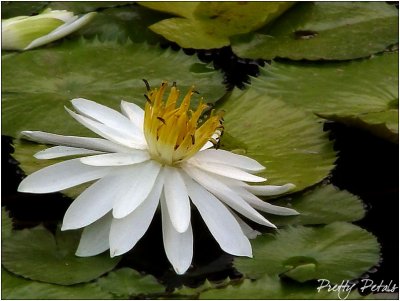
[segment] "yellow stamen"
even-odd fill
[[[179,97],[179,92],[174,83],[171,88],[168,97],[166,101],[163,100],[165,92],[168,86],[167,82],[163,82],[159,89],[150,90],[146,95],[147,101],[145,106],[144,131],[150,154],[154,160],[156,160],[163,164],[172,165],[177,164],[189,158],[198,152],[217,130],[221,130],[222,126],[222,113],[216,113],[212,111],[208,119],[199,126],[199,120],[203,112],[208,106],[201,101],[195,111],[189,110],[192,95],[196,92],[191,87],[179,106],[177,106],[177,101]]]

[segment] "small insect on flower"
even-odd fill
[[[86,99],[78,98],[71,101],[76,112],[66,108],[67,112],[78,122],[103,138],[66,136],[36,131],[23,131],[23,137],[40,143],[57,145],[34,154],[39,160],[81,155],[82,157],[67,160],[42,169],[26,177],[19,185],[18,191],[33,193],[48,193],[58,191],[91,181],[97,180],[77,197],[69,207],[63,219],[62,230],[84,228],[76,256],[93,256],[110,249],[110,257],[121,255],[131,250],[147,230],[159,205],[161,209],[162,227],[164,246],[167,257],[178,274],[184,274],[191,264],[193,252],[193,236],[191,224],[191,208],[196,207],[213,236],[224,251],[237,256],[253,256],[249,238],[257,237],[257,232],[244,222],[240,215],[262,225],[275,228],[265,217],[254,209],[280,215],[294,215],[299,213],[292,209],[272,205],[255,196],[270,196],[284,193],[293,188],[293,183],[280,186],[262,185],[251,186],[247,183],[260,183],[267,180],[253,174],[265,169],[258,162],[250,158],[212,147],[219,141],[222,130],[222,114],[212,109],[207,118],[201,115],[208,107],[201,99],[196,109],[190,109],[191,98],[196,91],[192,87],[178,104],[180,92],[174,83],[169,90],[168,96],[164,97],[169,85],[164,81],[159,89],[151,89],[146,81],[147,88],[145,109],[126,101],[121,102],[121,113]]]

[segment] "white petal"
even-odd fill
[[[144,149],[147,146],[143,142],[139,141],[133,136],[129,136],[105,125],[99,122],[93,120],[89,118],[78,114],[72,111],[65,107],[67,111],[73,118],[86,127],[97,134],[109,140],[123,145],[132,148]]]
[[[150,225],[150,224],[158,205],[164,181],[163,173],[161,172],[158,177],[152,191],[143,203],[127,216],[121,219],[114,219],[112,223],[110,234],[110,251],[111,257],[117,256],[127,252],[133,248],[139,240],[145,233]]]
[[[182,165],[183,169],[196,181],[205,188],[216,196],[222,201],[235,210],[246,217],[258,223],[271,227],[276,228],[276,227],[255,210],[234,191],[227,186],[216,178],[215,178],[210,174],[204,172],[189,165]]]
[[[25,178],[20,184],[18,188],[18,192],[43,193],[47,193],[59,191],[87,182],[101,178],[111,171],[109,167],[95,167],[86,165],[81,163],[79,158],[75,159],[69,160],[52,165],[35,172]]]
[[[239,224],[243,233],[247,238],[252,239],[256,238],[258,235],[262,235],[261,234],[259,231],[255,230],[246,223],[238,216],[235,213],[231,212],[232,214]]]
[[[191,158],[204,162],[211,163],[215,163],[227,165],[231,166],[245,170],[254,172],[262,170],[266,168],[260,164],[255,160],[245,156],[239,155],[228,151],[217,149],[219,150],[213,149],[209,149],[198,153]]]
[[[168,211],[165,199],[162,193],[161,195],[162,226],[164,246],[167,257],[177,274],[184,274],[190,266],[192,260],[193,254],[193,236],[191,223],[185,232],[181,233],[177,232],[172,224]]]
[[[75,254],[81,257],[95,256],[109,249],[109,235],[112,219],[112,215],[113,214],[109,213],[97,221],[92,224],[88,226],[83,230],[79,245]]]
[[[38,131],[24,131],[20,133],[26,138],[33,141],[44,144],[62,145],[67,146],[94,150],[108,152],[123,152],[130,151],[131,149],[107,140],[99,138],[80,137],[74,136],[66,136],[49,133]]]
[[[137,105],[136,104],[124,101],[121,101],[121,110],[131,121],[133,123],[140,129],[143,130],[144,118],[144,110]]]
[[[210,137],[212,138],[218,142],[222,133],[220,130],[216,130],[212,136]],[[212,142],[208,141],[207,141],[200,150],[201,151],[208,149],[215,146],[214,145]]]
[[[201,186],[185,176],[185,181],[187,185],[190,197],[194,205],[196,206],[212,235],[216,239],[222,250],[230,254],[238,256],[252,256],[252,249],[249,241],[242,231],[240,226],[236,220],[225,206],[213,195]]]
[[[147,197],[152,190],[157,177],[161,168],[160,164],[151,160],[143,163],[125,167],[119,167],[122,168],[127,168],[125,173],[126,175],[125,183],[126,181],[125,187],[118,196],[115,197],[115,201],[113,209],[113,214],[114,218],[124,218],[139,206]]]
[[[81,162],[88,165],[95,166],[117,166],[130,165],[140,163],[146,161],[150,159],[150,155],[147,151],[137,150],[133,150],[129,153],[116,153],[104,154],[80,158]]]
[[[242,170],[231,166],[214,163],[203,162],[203,161],[193,159],[186,163],[191,164],[208,172],[242,181],[253,182],[263,182],[267,179],[257,176],[253,175]]]
[[[180,173],[176,168],[164,166],[165,178],[164,191],[169,215],[171,219],[172,223],[177,231],[181,233],[185,232],[190,223],[190,219],[191,213],[190,203],[186,186]]]
[[[281,186],[267,185],[256,186],[246,185],[246,189],[250,192],[256,195],[263,196],[273,196],[285,193],[295,188],[294,184],[289,183]]]
[[[128,136],[134,136],[135,138],[143,140],[144,136],[143,131],[122,114],[110,108],[103,105],[97,103],[93,101],[82,98],[77,98],[70,101],[76,110],[80,113],[85,116],[93,119]]]
[[[289,208],[277,206],[271,204],[262,200],[256,196],[246,190],[242,188],[236,188],[235,191],[247,202],[254,208],[271,214],[282,215],[286,216],[291,215],[297,215],[299,214],[296,210]]]
[[[79,29],[85,25],[93,18],[96,13],[92,12],[85,15],[78,19],[77,20],[73,19],[73,22],[64,24],[48,34],[36,39],[29,44],[24,50],[26,50],[41,46],[59,39],[66,36],[75,31]]]
[[[72,147],[62,146],[56,146],[37,152],[34,156],[35,158],[40,159],[51,159],[63,157],[68,156],[82,155],[97,154],[101,153],[101,152],[93,150],[88,150],[90,149]]]
[[[113,208],[114,199],[122,190],[126,174],[119,174],[111,173],[104,177],[92,185],[79,195],[72,203],[65,213],[63,221],[62,230],[75,229],[84,227],[94,222],[103,216]]]
[[[200,150],[201,151],[203,151],[210,148],[214,146],[212,142],[209,141],[208,140]]]

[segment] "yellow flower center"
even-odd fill
[[[209,118],[201,123],[199,122],[203,112],[208,106],[201,100],[196,110],[190,110],[191,97],[195,93],[194,87],[190,88],[179,107],[177,103],[179,92],[174,82],[165,102],[164,99],[164,94],[168,86],[167,82],[163,82],[159,89],[150,90],[146,82],[149,91],[145,95],[147,102],[145,106],[144,131],[150,154],[153,159],[163,164],[172,165],[177,164],[189,158],[198,152],[204,145],[208,141],[216,142],[211,136],[218,130],[222,134],[222,114],[211,111]]]

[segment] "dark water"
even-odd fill
[[[366,275],[378,283],[382,280],[388,281],[392,280],[398,284],[399,246],[398,184],[399,180],[398,165],[398,145],[380,139],[360,130],[354,129],[335,123],[325,124],[325,130],[329,131],[332,139],[335,139],[335,148],[339,151],[336,168],[332,172],[331,179],[332,183],[342,189],[346,189],[362,198],[368,209],[366,217],[357,224],[376,235],[382,247],[382,262]],[[222,252],[208,231],[197,212],[193,211],[193,225],[195,240],[193,266],[185,276],[179,276],[174,273],[164,253],[161,231],[160,214],[156,215],[147,233],[139,242],[132,251],[125,255],[119,266],[128,266],[143,272],[153,274],[169,288],[177,287],[183,284],[191,286],[200,285],[207,278],[211,280],[221,280],[227,277],[236,278],[242,276],[231,267],[232,257]],[[16,229],[31,227],[43,223],[51,230],[59,223],[72,200],[58,193],[40,195],[17,193],[16,189],[23,176],[16,162],[11,156],[13,150],[10,137],[2,136],[2,203],[10,212]],[[200,51],[196,53],[202,61],[213,62],[215,68],[223,72],[226,86],[229,90],[235,86],[241,88],[249,81],[249,75],[258,76],[258,62],[238,59],[229,48],[213,51]],[[195,54],[195,50],[184,50],[189,55]]]

